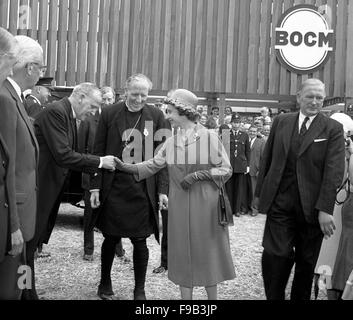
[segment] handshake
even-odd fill
[[[132,164],[128,164],[123,162],[118,158],[113,156],[106,156],[100,158],[101,160],[101,168],[106,169],[112,171],[118,170],[134,174],[137,173],[137,169],[136,165]]]

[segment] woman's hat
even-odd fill
[[[198,100],[197,96],[190,91],[189,91],[185,89],[176,89],[170,96],[164,99],[164,103],[172,105],[177,108],[184,110],[186,110],[192,113],[198,114],[197,110]]]
[[[171,94],[170,99],[172,99],[178,102],[180,106],[181,105],[184,104],[185,106],[192,107],[196,109],[198,104],[198,100],[197,96],[190,91],[189,91],[185,89],[177,89]]]

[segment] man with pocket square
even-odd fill
[[[333,234],[335,227],[332,215],[336,196],[336,190],[341,184],[344,172],[345,148],[342,125],[334,120],[326,117],[320,112],[325,98],[325,86],[319,79],[308,79],[302,83],[297,95],[297,101],[301,111],[294,113],[282,114],[275,118],[263,155],[255,196],[259,206],[259,210],[267,215],[263,239],[262,271],[266,296],[270,300],[285,300],[285,289],[294,263],[295,269],[291,292],[291,300],[309,300],[311,296],[312,281],[315,267],[322,243],[323,237],[328,238]]]

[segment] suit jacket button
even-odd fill
[[[6,202],[4,205],[5,208],[8,208],[9,206]]]

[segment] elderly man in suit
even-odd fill
[[[345,145],[342,125],[320,113],[325,97],[325,86],[319,79],[309,79],[304,81],[297,95],[297,101],[300,108],[300,112],[280,115],[275,118],[265,149],[259,175],[258,182],[255,194],[260,197],[259,208],[267,217],[263,239],[262,271],[267,299],[284,299],[286,286],[294,263],[295,269],[291,292],[291,300],[310,300],[314,269],[321,247],[323,236],[329,237],[333,234],[335,227],[332,215],[336,196],[336,190],[342,182],[344,171]]]
[[[16,202],[15,198],[16,194],[11,189],[9,182],[14,180],[14,171],[10,172],[9,167],[10,157],[8,148],[2,136],[2,127],[0,127],[0,203],[4,205],[0,205],[0,300],[9,299],[14,299],[19,297],[19,289],[16,285],[19,254],[23,251],[23,238],[18,230],[18,226],[10,224],[12,221],[16,221],[16,209],[14,206]],[[12,75],[12,68],[16,61],[16,42],[13,36],[3,28],[0,28],[0,89],[8,76]],[[15,260],[13,257],[18,256]],[[10,215],[14,215],[13,219]],[[0,101],[0,108],[2,106]],[[13,160],[11,155],[11,162]]]
[[[230,133],[230,159],[231,165],[233,169],[233,174],[231,178],[226,182],[226,189],[232,208],[234,215],[238,217],[242,214],[246,214],[245,208],[241,208],[242,203],[244,198],[244,192],[246,192],[246,186],[247,184],[245,174],[249,173],[250,167],[249,168],[250,160],[250,144],[248,134],[240,130],[241,124],[241,120],[238,114],[233,114],[231,122],[232,126],[232,129]]]
[[[4,82],[0,92],[1,115],[0,120],[0,132],[8,150],[6,153],[6,147],[2,150],[8,160],[4,162],[4,168],[8,172],[6,181],[8,201],[3,207],[10,209],[10,217],[9,226],[11,234],[12,250],[9,254],[14,256],[13,261],[6,256],[4,261],[6,270],[0,270],[0,291],[4,290],[8,292],[1,298],[19,299],[23,288],[18,286],[17,281],[19,264],[25,264],[25,257],[18,254],[22,251],[23,242],[27,242],[33,238],[35,229],[37,198],[37,176],[38,144],[30,121],[24,108],[22,92],[33,87],[40,77],[43,64],[43,51],[39,44],[32,39],[25,36],[16,36],[17,46],[15,59],[13,49],[8,49],[13,46],[11,39],[6,46],[0,45],[1,50],[10,50],[2,54],[2,59],[5,55],[9,59],[10,71],[13,64],[13,73],[6,71],[9,76]]]
[[[100,168],[111,170],[115,170],[114,156],[103,156],[101,157],[77,152],[77,120],[84,120],[88,115],[97,111],[102,101],[100,90],[94,84],[88,83],[84,83],[75,87],[70,97],[54,102],[40,113],[34,123],[35,133],[40,147],[39,166],[39,185],[37,219],[35,236],[30,242],[27,247],[27,261],[32,269],[32,290],[28,291],[25,299],[38,299],[34,283],[34,254],[38,246],[41,242],[48,243],[51,232],[54,227],[61,200],[65,187],[70,175],[71,170],[89,172],[96,172]],[[43,238],[45,233],[46,239]]]
[[[138,183],[133,175],[118,171],[116,172],[104,172],[91,179],[91,203],[93,208],[101,207],[93,216],[92,225],[96,225],[102,231],[104,238],[101,255],[101,279],[98,289],[98,296],[102,299],[115,300],[111,279],[111,269],[115,253],[116,244],[123,238],[130,238],[133,245],[133,262],[135,279],[134,300],[145,300],[145,280],[149,255],[146,240],[153,233],[159,242],[157,198],[159,193],[160,202],[166,202],[166,188],[168,184],[167,175],[160,179],[154,176]],[[101,115],[96,134],[94,153],[100,155],[108,152],[120,158],[131,157],[130,161],[139,162],[153,158],[154,151],[160,142],[154,142],[154,133],[161,129],[166,128],[166,122],[163,112],[156,107],[146,104],[149,92],[152,87],[152,82],[144,75],[139,74],[131,76],[127,81],[125,89],[126,101],[104,108]]]

